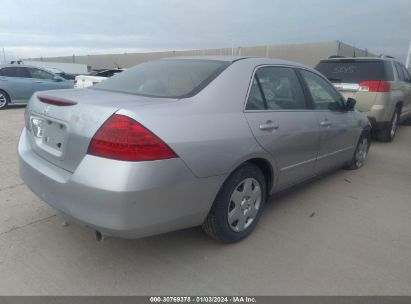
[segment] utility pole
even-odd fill
[[[4,47],[2,49],[3,55],[3,59],[4,63],[6,63],[6,59]]]
[[[410,67],[409,63],[410,64],[411,48],[411,41],[410,44],[407,56],[406,63],[406,68],[409,69]]]

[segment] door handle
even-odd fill
[[[43,83],[43,81],[35,81],[35,83]]]
[[[271,120],[269,120],[264,123],[265,124],[260,124],[259,129],[265,131],[270,131],[279,129],[279,125],[274,124]]]
[[[321,128],[322,127],[327,127],[331,126],[331,123],[327,120],[323,121],[320,123]]]

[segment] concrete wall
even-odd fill
[[[359,57],[376,56],[373,54],[369,53],[367,49],[363,50],[344,43],[339,41],[337,41],[337,55],[341,56],[350,57]]]
[[[72,63],[60,62],[37,61],[35,61],[23,60],[24,65],[29,65],[38,67],[47,68],[54,68],[69,74],[81,74],[88,73],[87,65],[85,64]]]
[[[132,53],[116,54],[96,55],[76,56],[37,58],[33,58],[28,60],[39,60],[56,62],[77,63],[87,64],[94,69],[115,68],[117,65],[123,68],[128,68],[140,63],[147,61],[166,57],[181,56],[210,55],[239,55],[278,58],[299,62],[307,65],[313,67],[322,59],[326,58],[331,55],[355,56],[365,56],[368,51],[359,49],[338,41],[333,42],[313,43],[298,44],[257,46],[249,47],[237,47],[232,50],[231,48],[212,49],[179,51],[156,52],[148,53]]]

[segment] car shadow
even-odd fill
[[[137,239],[122,239],[108,236],[102,241],[95,240],[99,247],[109,249],[113,246],[122,248],[125,250],[138,250],[141,254],[145,248],[150,248],[149,251],[154,250],[159,252],[166,251],[171,254],[181,252],[201,249],[206,250],[222,250],[228,246],[233,247],[241,246],[247,242],[247,238],[242,242],[229,245],[213,239],[207,236],[202,230],[200,226],[161,234]],[[282,191],[274,194],[269,197],[264,208],[264,212],[261,221],[269,221],[268,214],[276,213],[276,209],[282,209],[287,208],[287,205],[296,197],[296,203],[300,204],[302,199],[298,199],[306,191],[315,184],[319,184],[326,181],[328,177],[341,175],[345,170],[333,170]],[[89,233],[93,233],[92,228],[85,228]],[[258,233],[257,230],[252,233]]]
[[[11,104],[7,105],[7,108],[3,109],[2,110],[2,111],[15,110],[24,108],[28,105],[26,104]]]

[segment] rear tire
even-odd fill
[[[1,90],[0,91],[0,110],[6,109],[8,106],[10,102],[10,99],[8,95],[5,91]]]
[[[261,215],[266,199],[266,182],[263,173],[259,167],[249,163],[245,163],[234,171],[225,182],[221,188],[214,202],[212,207],[203,224],[202,227],[206,234],[217,240],[227,243],[231,243],[239,241],[248,236],[254,229]]]
[[[361,136],[357,144],[356,149],[353,156],[351,161],[345,168],[345,169],[350,170],[356,170],[362,167],[367,156],[370,145],[370,136],[369,132],[365,131],[364,131]]]
[[[391,120],[389,126],[384,129],[380,130],[376,133],[377,139],[384,142],[392,142],[396,134],[398,127],[400,116],[401,109],[400,108],[396,108],[395,112],[394,112]]]

